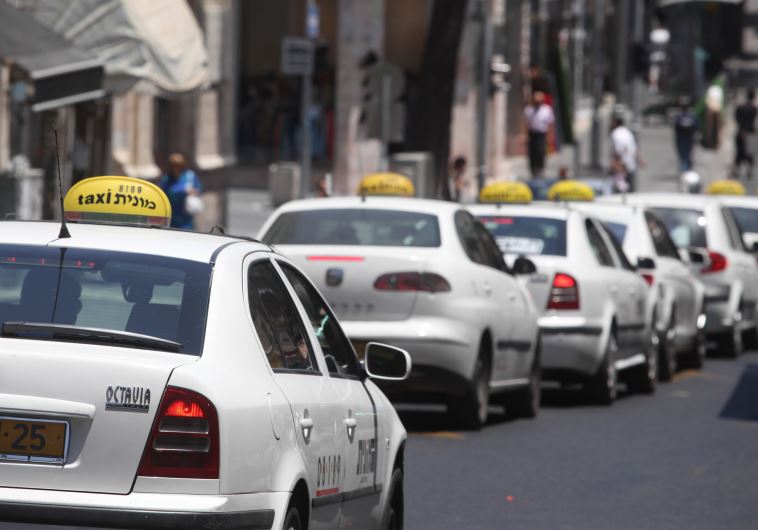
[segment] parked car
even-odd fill
[[[705,302],[706,323],[704,328],[710,340],[714,341],[719,352],[736,357],[742,353],[745,339],[752,344],[756,343],[758,290],[758,270],[754,257],[747,250],[732,212],[718,197],[664,193],[635,193],[622,197],[607,197],[601,200],[645,206],[665,224],[673,242],[689,256],[706,289]]]
[[[460,424],[475,429],[486,423],[490,398],[505,402],[509,413],[531,417],[538,413],[540,392],[540,340],[536,312],[528,293],[507,266],[489,233],[464,209],[455,203],[411,198],[369,196],[293,201],[275,211],[260,232],[260,237],[296,262],[326,295],[359,353],[364,343],[376,340],[407,349],[413,360],[413,370],[407,382],[382,385],[386,393],[395,400],[443,401]]]
[[[537,265],[537,272],[529,277],[528,286],[541,315],[539,321],[542,338],[543,378],[565,382],[581,381],[598,402],[609,404],[615,400],[620,373],[636,391],[651,392],[655,389],[657,366],[657,335],[653,333],[654,297],[650,296],[648,286],[629,262],[611,232],[598,221],[567,205],[536,203],[527,205],[508,205],[486,204],[474,205],[469,208],[491,233],[508,261],[514,263],[525,255]]]
[[[667,381],[672,377],[678,364],[695,368],[701,368],[705,359],[707,343],[704,331],[705,322],[704,303],[705,287],[681,258],[678,249],[671,239],[663,222],[645,207],[619,204],[597,203],[575,204],[578,209],[595,216],[605,224],[623,245],[623,251],[655,292],[658,301],[656,308],[656,329],[659,339],[659,380]]]

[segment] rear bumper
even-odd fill
[[[15,529],[40,527],[89,527],[113,529],[177,529],[196,528],[269,530],[274,527],[276,522],[280,525],[290,494],[286,492],[230,495],[204,495],[137,493],[126,495],[117,495],[8,488],[0,488],[0,529]]]
[[[583,317],[576,317],[546,316],[539,319],[540,326],[542,350],[541,365],[544,371],[543,378],[552,379],[551,374],[559,374],[564,371],[587,375],[594,374],[602,359],[604,348],[603,328],[599,323],[591,321]]]
[[[271,530],[275,514],[274,510],[261,510],[249,512],[221,513],[146,511],[48,505],[30,505],[23,503],[8,503],[0,501],[0,522],[40,525],[59,525],[126,529],[176,529],[199,528],[259,530]]]

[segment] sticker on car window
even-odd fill
[[[497,243],[502,253],[523,254],[541,254],[544,247],[544,240],[534,238],[512,237],[501,237],[496,238]]]

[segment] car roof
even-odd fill
[[[735,206],[749,208],[754,209],[758,209],[758,197],[748,196],[723,195],[718,197],[719,202],[728,206]]]
[[[339,209],[376,209],[393,210],[422,213],[437,215],[447,213],[452,213],[463,208],[459,203],[432,199],[401,197],[368,196],[364,198],[359,196],[351,196],[349,197],[315,198],[291,201],[281,206],[279,210],[280,213],[299,211]]]
[[[646,193],[631,193],[623,195],[616,195],[598,198],[598,202],[602,202],[643,205],[648,206],[682,208],[688,207],[693,208],[704,208],[708,203],[713,202],[714,197],[703,195],[668,192],[648,192]]]
[[[211,262],[215,254],[224,246],[244,240],[231,236],[210,234],[180,230],[99,224],[67,223],[71,238],[59,239],[60,222],[2,221],[0,225],[0,244],[9,244],[44,245],[157,255],[207,263]],[[271,250],[268,246],[258,242],[250,242],[264,250]]]
[[[606,220],[611,219],[618,222],[629,223],[639,211],[640,206],[627,204],[611,203],[585,202],[583,203],[572,203],[572,207],[587,214]]]
[[[566,220],[571,213],[571,209],[562,204],[558,204],[550,202],[540,202],[528,204],[474,204],[466,206],[473,215],[503,215],[533,217],[542,217]]]

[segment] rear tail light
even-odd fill
[[[547,309],[562,310],[578,310],[580,306],[579,299],[578,285],[575,279],[570,275],[563,273],[556,273],[554,277],[550,293]]]
[[[728,266],[728,260],[724,255],[717,252],[712,251],[708,251],[710,262],[709,266],[701,270],[702,273],[712,273],[719,272],[725,270]]]
[[[451,287],[448,281],[443,277],[434,273],[403,272],[385,274],[377,278],[374,284],[374,289],[382,291],[418,291],[434,293],[451,291]]]
[[[643,278],[648,285],[651,286],[654,284],[654,275],[649,273],[641,273],[642,278]]]
[[[215,479],[219,477],[219,432],[217,412],[212,403],[202,395],[192,391],[174,387],[168,387],[162,399],[145,448],[138,472],[138,476]]]

